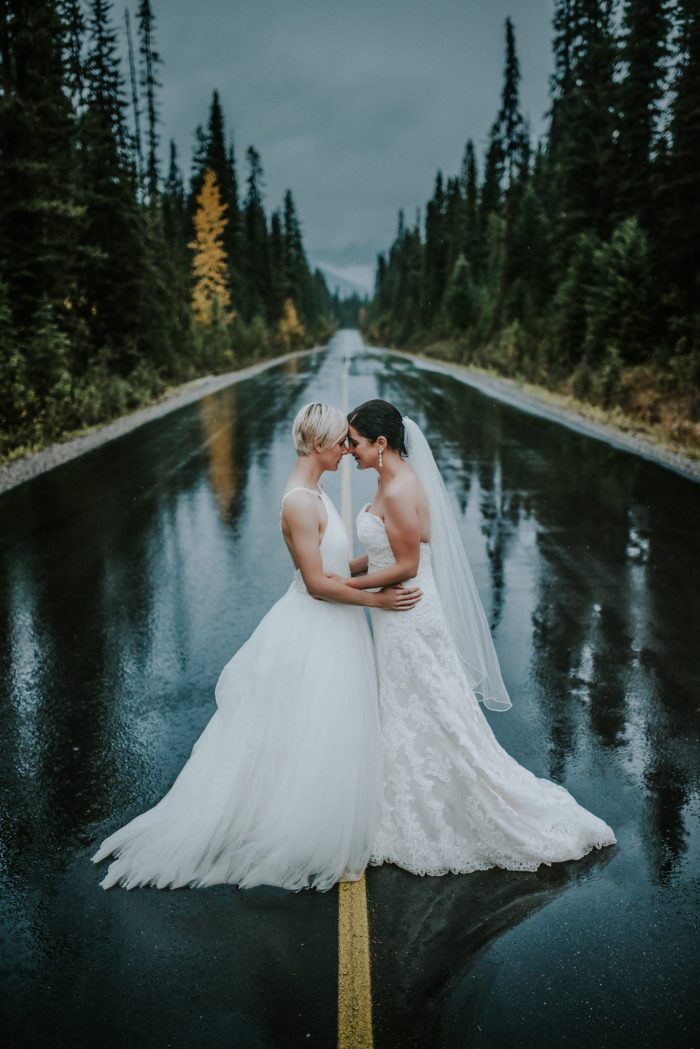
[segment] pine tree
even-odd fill
[[[64,64],[64,31],[55,4],[47,0],[7,0],[3,5],[0,39],[3,89],[0,99],[0,116],[3,142],[0,157],[0,276],[7,284],[13,321],[20,334],[31,330],[41,303],[47,298],[55,303],[74,297],[74,249],[81,239],[82,210],[76,183],[75,116],[67,91]]]
[[[140,0],[137,14],[139,30],[140,44],[139,48],[142,66],[140,82],[146,97],[146,112],[148,123],[148,147],[146,165],[146,178],[147,196],[152,207],[157,201],[159,186],[158,150],[159,136],[157,131],[158,109],[156,98],[156,89],[161,86],[157,78],[157,66],[163,62],[154,45],[154,14],[149,0]]]
[[[286,294],[293,299],[303,321],[307,326],[311,325],[313,316],[313,298],[309,270],[304,248],[300,222],[291,190],[287,189],[284,196],[283,211],[284,268],[286,280]]]
[[[74,422],[71,400],[70,347],[68,336],[57,325],[52,304],[46,298],[39,306],[31,334],[27,340],[25,373],[28,386],[37,396],[34,423],[38,436],[53,439]]]
[[[175,142],[171,139],[169,166],[160,200],[163,238],[165,247],[164,260],[171,316],[171,335],[174,345],[174,352],[177,363],[177,374],[181,371],[190,353],[191,343],[190,278],[191,256],[188,244],[190,233],[190,224],[182,175],[179,168]]]
[[[528,171],[529,157],[529,137],[525,120],[520,110],[519,98],[520,69],[516,53],[514,29],[511,19],[506,18],[506,54],[501,108],[497,119],[503,151],[502,155],[507,188],[512,188],[516,182],[522,182]]]
[[[462,251],[473,273],[478,267],[479,227],[479,194],[476,155],[473,142],[470,138],[466,144],[461,173],[462,190],[464,198],[464,213],[462,237]]]
[[[60,0],[58,7],[63,27],[64,55],[64,75],[66,89],[75,109],[78,114],[82,112],[85,86],[84,81],[84,63],[83,48],[86,29],[86,23],[80,0]]]
[[[271,281],[268,228],[264,208],[264,184],[263,169],[259,153],[250,145],[246,155],[249,167],[247,182],[247,192],[243,212],[247,299],[246,306],[249,320],[256,316],[268,319],[271,307],[269,300]]]
[[[411,230],[406,229],[400,221],[400,234],[390,249],[388,265],[384,267],[383,277],[377,276],[383,283],[384,317],[381,310],[371,309],[371,319],[382,327],[389,321],[392,337],[402,341],[410,341],[416,337],[421,326],[421,310],[423,297],[424,263],[424,249],[417,217],[417,225]]]
[[[533,332],[537,318],[541,317],[551,297],[553,289],[553,277],[551,267],[551,248],[550,229],[542,201],[538,193],[537,182],[533,177],[526,184],[518,200],[515,210],[513,224],[508,240],[504,266],[507,270],[505,281],[504,321],[508,322],[518,320],[527,332]]]
[[[447,245],[445,223],[446,200],[442,172],[437,172],[433,196],[426,207],[425,236],[422,315],[423,323],[428,327],[439,310],[447,279]]]
[[[483,182],[480,190],[477,223],[477,251],[472,263],[475,278],[478,282],[482,281],[486,268],[488,251],[487,240],[492,216],[500,214],[502,205],[502,185],[504,166],[504,149],[498,122],[495,122],[491,127],[485,160]]]
[[[80,129],[83,192],[86,206],[84,249],[77,309],[91,329],[94,350],[109,349],[115,370],[127,376],[146,355],[155,363],[169,359],[163,278],[156,261],[157,249],[138,202],[138,180],[132,142],[126,128],[124,87],[109,0],[92,0],[89,18],[89,40],[85,66],[86,102]]]
[[[174,252],[180,246],[184,246],[187,240],[187,225],[186,202],[183,178],[179,167],[177,149],[175,141],[171,138],[169,146],[169,166],[163,189],[161,200],[164,233]]]
[[[143,192],[144,165],[142,136],[141,131],[141,108],[134,55],[133,40],[131,28],[131,19],[128,7],[126,7],[124,13],[127,42],[127,49],[129,65],[129,76],[131,91],[133,122],[134,126],[133,135],[133,149],[135,154],[139,188]]]
[[[192,266],[193,278],[192,309],[196,322],[200,325],[211,324],[215,316],[224,314],[230,303],[227,260],[223,240],[227,220],[225,214],[228,206],[222,202],[214,171],[208,170],[205,174],[203,184],[197,199],[197,209],[194,216],[195,238],[188,246],[194,251]]]
[[[377,254],[377,262],[375,270],[375,280],[373,304],[373,312],[382,319],[388,310],[387,289],[387,261],[383,253]]]
[[[647,358],[650,326],[650,312],[653,307],[653,287],[649,248],[647,238],[635,216],[624,221],[615,230],[609,243],[601,245],[596,254],[593,285],[587,297],[587,325],[585,349],[589,362],[595,364],[603,360],[606,352],[612,347],[624,363],[637,364]]]
[[[651,226],[653,217],[653,160],[658,134],[659,113],[665,90],[666,70],[665,62],[669,52],[668,45],[669,21],[668,0],[625,0],[623,19],[623,36],[621,44],[621,58],[626,72],[618,88],[619,130],[617,161],[619,176],[619,192],[616,213],[620,218],[635,215],[648,230]]]
[[[449,177],[446,185],[444,217],[445,253],[445,266],[446,276],[451,273],[458,257],[462,253],[465,236],[466,217],[465,212],[465,201],[462,190],[462,184],[459,177]]]
[[[10,451],[15,444],[29,443],[33,435],[33,417],[36,407],[37,395],[27,382],[25,357],[21,352],[12,319],[7,286],[0,278],[0,456]]]
[[[271,277],[270,299],[271,303],[271,314],[274,319],[282,316],[287,286],[285,246],[280,213],[276,210],[272,213],[270,223],[270,255]]]
[[[659,201],[662,208],[663,226],[660,233],[663,271],[670,276],[674,289],[670,295],[673,310],[677,317],[694,313],[697,320],[691,326],[698,353],[700,353],[700,328],[698,304],[700,297],[700,271],[698,246],[700,242],[700,6],[696,0],[679,0],[679,52],[670,119],[671,148],[664,167],[660,173]]]
[[[513,244],[515,224],[521,195],[529,170],[529,132],[519,106],[519,90],[520,72],[516,51],[513,25],[509,17],[506,21],[506,49],[502,103],[497,119],[498,138],[502,146],[502,160],[505,182],[503,264],[498,295],[498,313],[507,316],[506,302],[511,297],[511,286],[518,276],[517,261],[512,256],[517,250]]]
[[[566,273],[558,288],[554,299],[552,311],[550,360],[552,373],[560,378],[569,374],[583,357],[588,325],[588,306],[595,293],[597,285],[597,255],[601,245],[596,235],[585,231],[576,238],[571,251]]]
[[[457,260],[451,273],[445,294],[445,309],[448,320],[453,330],[464,332],[471,326],[475,318],[475,291],[471,277],[469,265],[464,255],[460,255]]]
[[[616,175],[614,160],[616,43],[613,24],[614,0],[557,0],[555,12],[555,69],[549,147],[549,156],[557,205],[557,224],[556,241],[560,252],[559,266],[565,265],[567,252],[572,237],[581,230],[593,229],[602,237],[608,237],[612,223],[610,203],[617,198]]]

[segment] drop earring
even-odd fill
[[[382,449],[380,447],[379,451],[379,455],[378,460],[379,469],[382,469],[383,463],[382,453]]]

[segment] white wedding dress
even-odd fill
[[[417,577],[404,585],[420,585],[424,596],[413,609],[400,613],[371,612],[378,677],[385,768],[378,833],[372,847],[371,864],[393,863],[417,875],[473,872],[494,867],[535,872],[540,864],[579,859],[593,849],[616,843],[614,832],[605,822],[585,809],[561,786],[532,774],[512,758],[498,743],[469,684],[449,633],[433,576],[429,543],[422,543]],[[358,534],[368,553],[368,573],[376,572],[396,562],[382,521],[365,507],[357,518]]]
[[[157,804],[108,837],[92,858],[94,863],[114,854],[101,887],[154,885],[159,888],[233,883],[244,888],[263,884],[298,890],[309,886],[326,891],[343,876],[359,877],[367,864],[377,824],[382,761],[376,675],[369,628],[362,608],[317,600],[309,595],[298,569],[289,588],[221,672],[215,691],[217,708],[167,795]],[[327,494],[302,489],[323,502],[328,520],[320,546],[324,571],[348,576],[349,542],[342,520]]]

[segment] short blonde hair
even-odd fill
[[[318,443],[325,448],[331,446],[341,439],[346,432],[348,427],[347,418],[341,410],[329,404],[315,402],[306,405],[300,409],[295,418],[292,429],[292,435],[297,455],[302,456],[310,454],[314,449],[314,445]]]

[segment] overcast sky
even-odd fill
[[[213,88],[220,91],[228,132],[233,134],[240,182],[246,177],[245,149],[253,143],[263,158],[268,213],[280,204],[285,188],[291,188],[298,206],[309,260],[371,290],[377,253],[389,247],[395,233],[398,208],[404,208],[409,224],[431,194],[437,168],[447,176],[458,171],[467,137],[473,137],[481,163],[488,132],[499,105],[502,82],[505,17],[513,18],[521,70],[521,103],[531,123],[534,141],[543,133],[551,60],[551,0],[306,0],[151,0],[156,17],[156,42],[165,64],[160,68],[163,154],[170,136],[176,139],[185,175],[189,175],[195,125],[206,122]],[[116,0],[113,15],[120,17],[124,7]],[[129,0],[133,18],[136,3]]]

